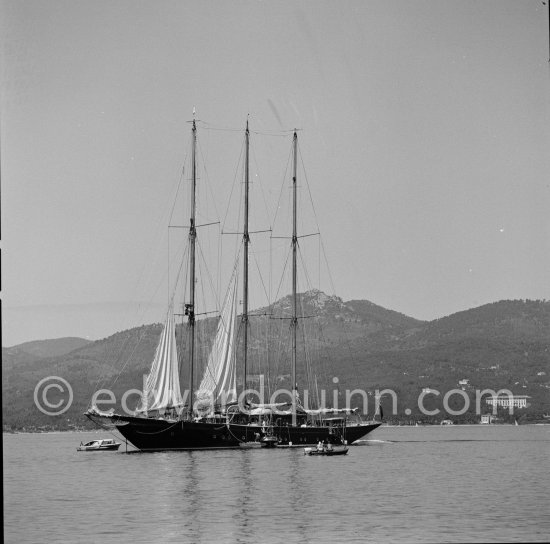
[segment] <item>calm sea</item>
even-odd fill
[[[301,449],[176,452],[128,454],[112,452],[76,452],[79,442],[110,435],[106,433],[4,434],[4,519],[5,541],[10,543],[73,542],[207,543],[216,542],[240,543],[409,542],[550,541],[550,426],[451,426],[447,427],[383,427],[374,432],[363,445],[351,447],[347,456],[326,458],[304,456]]]

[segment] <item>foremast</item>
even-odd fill
[[[192,167],[190,224],[189,231],[190,261],[189,280],[190,296],[189,303],[185,305],[185,313],[188,317],[189,344],[190,388],[188,416],[191,420],[193,416],[194,382],[195,336],[195,291],[196,259],[196,157],[196,150],[197,140],[195,119],[193,119],[192,126]]]

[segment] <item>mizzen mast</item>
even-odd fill
[[[249,129],[247,120],[245,135],[245,171],[244,220],[243,243],[244,247],[243,262],[243,308],[242,312],[243,338],[243,381],[243,391],[247,390],[248,331],[248,278],[249,272],[248,268],[249,262],[249,245],[250,241],[249,230],[249,142]]]

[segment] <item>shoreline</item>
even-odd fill
[[[427,425],[400,425],[384,424],[379,427],[379,429],[390,428],[413,429],[420,428],[442,428],[465,427],[478,427],[482,428],[505,427],[543,426],[550,426],[550,423],[540,422],[542,423],[524,423],[516,425],[512,423],[490,424],[483,424],[479,423],[469,424],[463,424],[443,425],[439,424]],[[23,431],[22,430],[10,431],[3,430],[3,434],[7,435],[22,434],[51,434],[74,433],[94,433],[109,432],[96,429],[71,429],[69,430],[34,431],[27,430]]]

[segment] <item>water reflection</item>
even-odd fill
[[[180,459],[184,462],[182,467],[180,464],[176,480],[182,481],[181,492],[177,493],[175,497],[171,498],[177,506],[175,510],[177,514],[175,517],[180,519],[182,523],[182,531],[191,541],[199,543],[202,534],[201,527],[202,518],[199,514],[202,507],[202,497],[199,484],[197,452],[178,452],[172,455],[184,454]]]
[[[193,543],[230,542],[248,543],[303,542],[425,541],[546,540],[550,532],[550,519],[547,515],[547,491],[550,486],[549,428],[519,427],[490,429],[492,441],[485,441],[489,432],[482,429],[382,429],[378,436],[387,443],[378,446],[350,448],[348,456],[329,458],[304,456],[301,449],[176,452],[128,455],[114,453],[78,454],[73,446],[82,440],[82,435],[4,435],[4,509],[6,542],[152,542]]]
[[[239,462],[239,470],[235,471],[234,479],[236,487],[236,497],[238,512],[234,519],[236,523],[234,533],[236,537],[235,542],[249,542],[254,530],[254,526],[250,522],[250,516],[256,492],[256,486],[254,481],[251,476],[252,470],[252,463],[251,456],[254,452],[246,450],[239,453],[243,454],[235,457]]]
[[[305,483],[303,465],[304,457],[301,449],[289,452],[291,456],[288,463],[287,487],[289,491],[290,509],[295,519],[295,527],[301,541],[307,541],[310,518],[310,510],[312,502],[316,504],[316,497],[310,495],[310,486]]]

